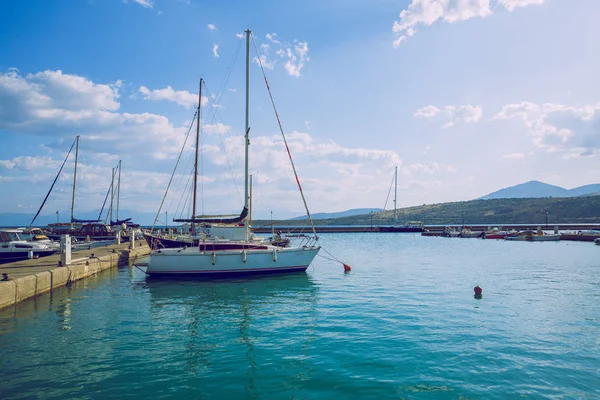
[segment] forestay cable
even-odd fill
[[[257,55],[257,59],[267,88],[272,106],[276,116],[279,127],[292,167],[295,177],[307,214],[315,239],[318,240],[315,227],[309,210],[307,204],[300,182],[298,176],[286,138],[282,127],[270,88],[257,47],[254,37],[254,35],[252,35],[255,51]]]

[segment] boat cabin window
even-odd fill
[[[17,241],[22,241],[22,239],[17,232],[0,232],[0,241],[4,242]]]

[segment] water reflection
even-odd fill
[[[56,313],[59,318],[60,330],[71,330],[72,328],[71,324],[72,312],[71,306],[72,302],[72,297],[66,297],[63,302],[60,303],[57,308]]]
[[[236,365],[236,379],[243,375],[246,381],[241,384],[245,391],[244,396],[251,398],[261,397],[257,382],[258,366],[274,362],[281,363],[283,368],[290,367],[299,381],[305,380],[311,373],[303,361],[308,357],[316,323],[316,309],[319,287],[306,273],[267,277],[205,281],[175,280],[148,280],[138,283],[139,287],[147,290],[150,295],[149,313],[156,322],[172,328],[168,336],[175,342],[186,343],[180,355],[185,361],[188,373],[199,380],[198,385],[206,385],[208,381],[223,364]],[[283,335],[287,346],[296,342],[300,352],[293,360],[271,359],[274,353],[278,355],[284,343],[276,344],[271,338],[289,331]]]

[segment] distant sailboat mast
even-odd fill
[[[109,221],[112,222],[113,220],[113,214],[114,194],[114,186],[115,172],[115,168],[112,168],[111,182],[110,189],[110,193],[111,199],[109,213]]]
[[[74,213],[75,194],[76,188],[77,167],[78,161],[78,156],[79,140],[80,136],[78,134],[76,137],[76,144],[75,163],[74,170],[73,187],[72,196],[71,217],[70,221],[71,225],[71,229],[73,229]]]
[[[118,222],[119,218],[119,213],[120,195],[120,191],[121,171],[121,160],[119,160],[118,169],[119,170],[118,175],[117,197],[117,202],[116,219]]]
[[[398,167],[396,165],[395,170],[395,187],[394,206],[394,225],[398,224],[397,223],[397,217],[396,213],[397,207],[397,169]]]

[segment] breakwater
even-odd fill
[[[540,227],[545,230],[554,230],[556,226],[559,231],[571,231],[600,230],[600,224],[587,224],[582,223],[578,224],[553,224],[549,225],[541,224],[507,224],[501,226],[508,229],[523,230],[534,230]],[[369,225],[316,225],[315,229],[317,233],[342,233],[365,232],[383,232],[381,226]],[[302,225],[275,225],[273,229],[285,233],[311,232],[310,226]],[[457,229],[461,228],[462,224],[449,224],[447,225],[424,225],[425,231],[443,231],[447,228],[453,227]],[[468,225],[471,230],[476,231],[484,231],[491,227],[500,226],[499,224],[486,224]],[[270,226],[253,227],[253,231],[257,233],[271,233],[272,229]]]
[[[129,243],[93,248],[72,253],[73,258],[71,264],[64,266],[60,265],[61,255],[57,254],[52,256],[0,265],[0,273],[4,279],[0,281],[0,308],[8,307],[26,299],[31,298],[43,293],[50,292],[56,288],[66,286],[73,282],[93,275],[103,270],[130,263],[149,254],[150,250],[144,241],[136,241],[134,249],[130,247]]]

